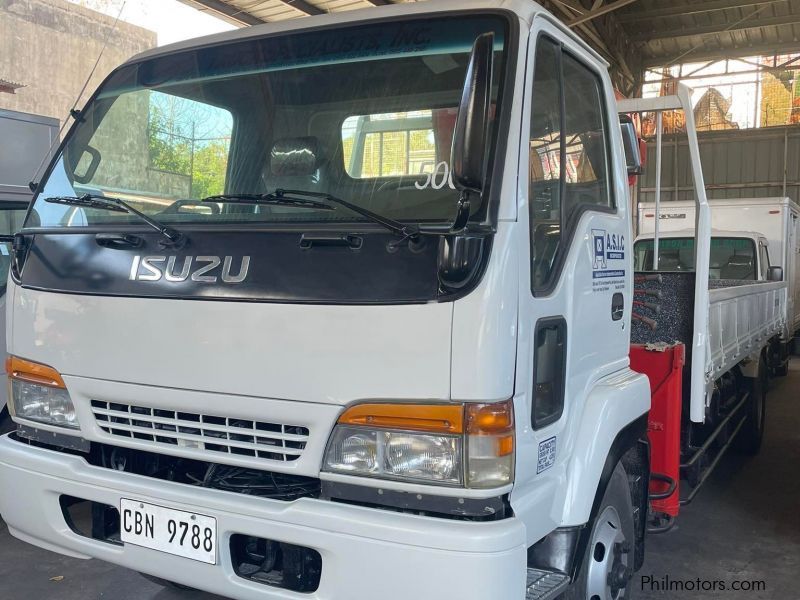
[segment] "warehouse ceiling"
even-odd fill
[[[697,62],[728,57],[779,54],[800,51],[800,0],[543,0],[542,4],[570,26],[611,63],[615,84],[625,94],[639,93],[644,67],[662,66],[684,62]],[[395,3],[396,0],[181,0],[201,10],[210,11],[240,25],[251,25],[294,18]]]

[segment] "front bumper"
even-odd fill
[[[390,600],[458,598],[464,600],[522,599],[525,595],[526,561],[525,529],[517,518],[483,523],[437,519],[309,499],[285,502],[189,486],[91,466],[80,457],[29,446],[6,437],[0,438],[0,511],[14,537],[53,551],[81,558],[95,558],[221,595],[244,600],[306,598],[324,600]],[[209,565],[127,544],[118,546],[74,534],[65,521],[58,500],[64,494],[119,507],[121,497],[217,517],[218,537],[218,565]],[[322,555],[322,574],[318,590],[310,594],[293,592],[245,580],[234,574],[229,547],[230,536],[239,533],[315,548]]]

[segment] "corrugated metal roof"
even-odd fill
[[[698,61],[725,57],[796,51],[800,46],[800,0],[628,0],[556,0],[561,9],[553,11],[566,22],[586,19],[576,30],[586,38],[588,24],[600,38],[610,22],[618,24],[630,40],[630,47],[635,48],[645,66],[657,66],[677,62]],[[248,25],[300,17],[414,0],[181,0],[200,9],[213,11],[229,20]],[[540,1],[555,10],[550,0]]]
[[[229,21],[245,25],[251,25],[307,16],[343,11],[415,0],[181,0],[199,9],[213,12]]]
[[[728,57],[790,52],[800,50],[800,0],[722,0],[688,1],[640,0],[619,10],[615,16],[634,44],[640,45],[644,66],[657,66],[680,62],[693,62]]]

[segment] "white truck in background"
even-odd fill
[[[15,111],[0,109],[0,235],[8,235],[16,233],[21,227],[30,201],[33,195],[29,185],[35,176],[35,171],[42,166],[58,137],[59,123],[57,119]],[[5,314],[6,282],[8,278],[11,251],[9,243],[0,243],[0,338],[5,344]],[[13,426],[6,408],[7,389],[5,368],[3,364],[0,368],[0,432],[7,432]]]
[[[669,524],[734,438],[756,453],[764,433],[764,350],[782,325],[785,282],[733,287],[708,300],[710,224],[689,94],[617,103],[605,61],[563,24],[534,2],[432,1],[329,14],[243,29],[145,52],[115,70],[81,111],[43,177],[22,230],[13,237],[9,300],[9,370],[15,431],[0,438],[0,510],[13,536],[52,551],[124,565],[169,585],[190,586],[241,600],[458,598],[462,600],[619,600],[631,596],[634,572],[642,566],[649,513]],[[697,202],[695,271],[686,274],[633,273],[628,176],[641,166],[623,151],[639,147],[630,123],[621,127],[618,112],[685,110]],[[181,149],[162,124],[166,114],[188,119],[171,129],[186,132],[201,124],[204,165],[218,165],[213,179],[153,167],[153,148]],[[656,329],[630,318],[648,297],[676,311]],[[738,302],[766,309],[729,332]],[[648,416],[660,422],[648,435]]]
[[[712,280],[724,279],[754,281],[784,280],[787,284],[786,327],[780,348],[774,348],[770,355],[770,367],[775,374],[784,375],[788,372],[788,356],[800,330],[800,207],[789,198],[765,198],[710,199],[712,233],[710,275]],[[662,202],[659,213],[659,271],[690,271],[693,267],[695,207],[693,201]],[[634,248],[635,269],[651,270],[653,265],[656,206],[654,202],[640,202],[638,209],[638,235]]]

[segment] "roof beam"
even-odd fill
[[[617,70],[628,83],[635,83],[635,77],[628,63],[625,53],[622,48],[625,33],[617,23],[618,35],[611,35],[607,33],[601,34],[598,28],[600,22],[585,21],[575,25],[576,30],[580,32],[587,41],[600,53],[606,57],[608,61],[616,66]],[[550,9],[561,13],[563,22],[569,23],[574,19],[583,17],[586,13],[587,9],[575,0],[551,0],[545,4]]]
[[[595,4],[596,8],[593,8],[579,17],[567,22],[568,27],[574,27],[580,24],[594,19],[601,16],[612,12],[637,1],[638,0],[618,0],[602,7]]]
[[[253,14],[259,7],[260,2],[255,1],[245,8],[239,8],[223,0],[180,0],[185,3],[193,6],[199,10],[206,10],[214,12],[223,19],[238,25],[258,25],[268,22]],[[326,11],[304,0],[280,0],[281,3],[309,16],[326,14]],[[368,0],[374,4],[386,3],[386,0]]]
[[[715,35],[723,33],[768,27],[800,24],[800,15],[788,15],[777,17],[758,19],[744,19],[729,25],[720,24],[696,27],[683,27],[671,29],[660,29],[653,31],[636,32],[631,34],[632,41],[646,42],[656,40],[686,37]]]
[[[326,11],[303,0],[280,0],[285,4],[302,12],[309,16],[326,14]]]
[[[202,12],[210,12],[228,22],[238,26],[257,25],[265,23],[265,21],[243,10],[240,10],[222,0],[182,0],[180,1]]]
[[[673,65],[683,62],[701,62],[709,60],[718,60],[726,58],[734,58],[760,56],[772,56],[776,54],[784,54],[797,52],[798,46],[797,42],[788,42],[782,43],[771,42],[773,43],[745,45],[732,48],[721,47],[709,48],[699,47],[689,53],[683,50],[672,53],[643,57],[642,63],[645,68],[653,68]]]
[[[705,2],[696,2],[691,4],[666,6],[666,7],[640,11],[634,10],[619,14],[618,18],[621,23],[638,22],[661,18],[697,14],[737,8],[745,8],[753,6],[759,6],[786,2],[786,0],[712,0]]]

